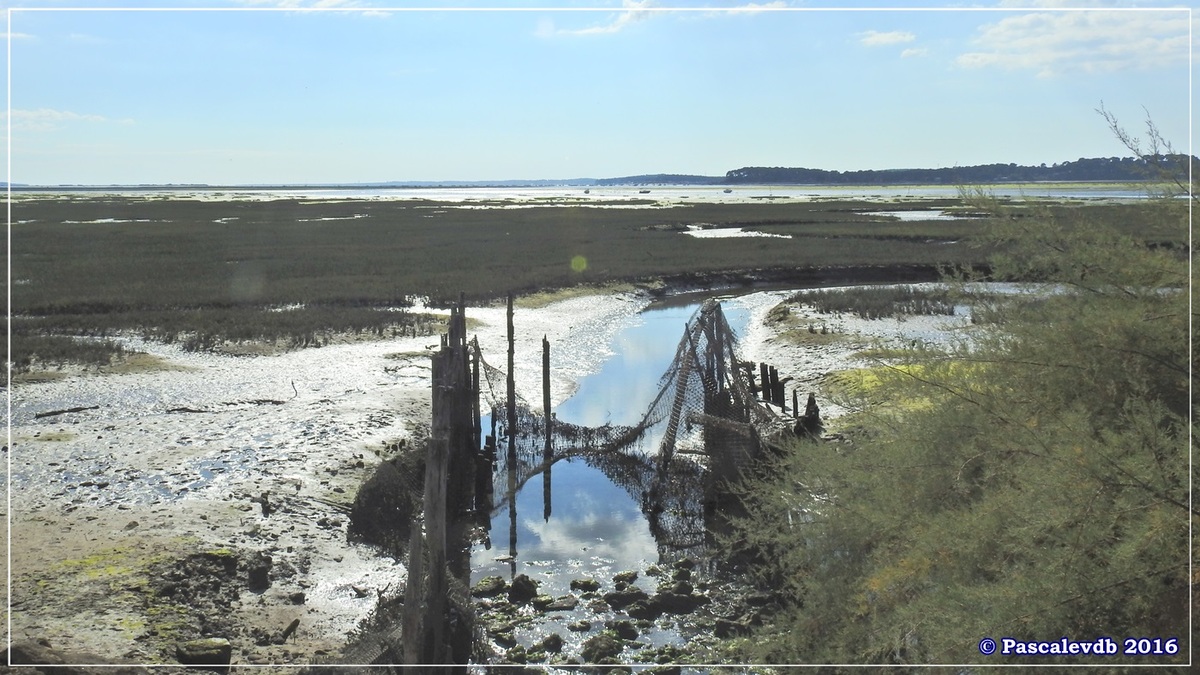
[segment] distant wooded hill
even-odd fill
[[[1052,165],[1028,166],[1013,164],[992,164],[936,169],[907,169],[836,171],[818,169],[777,167],[745,167],[729,171],[725,176],[709,176],[666,174],[651,174],[596,180],[597,185],[644,184],[788,184],[813,185],[834,184],[857,185],[918,184],[979,184],[1013,182],[1076,181],[1096,181],[1133,182],[1162,179],[1165,174],[1186,176],[1188,156],[1180,154],[1160,157],[1154,162],[1131,157],[1087,158]],[[1200,159],[1193,157],[1193,162],[1200,166]]]

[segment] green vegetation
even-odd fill
[[[1138,157],[1084,158],[1052,165],[1028,166],[1012,164],[995,164],[933,169],[908,169],[841,171],[800,168],[766,167],[745,167],[727,172],[724,184],[837,184],[860,185],[997,183],[1043,181],[1098,181],[1131,182],[1157,178],[1155,168],[1163,164],[1186,175],[1189,156],[1174,153],[1168,148],[1157,148],[1151,157],[1137,152]]]
[[[910,286],[895,287],[875,286],[865,286],[852,288],[829,290],[805,291],[793,295],[788,301],[812,305],[820,314],[851,313],[865,319],[876,319],[893,317],[897,315],[953,315],[955,306],[949,291],[944,289],[917,289]]]
[[[946,348],[922,347],[887,354],[888,359],[839,383],[868,404],[844,433],[853,443],[802,444],[743,486],[747,514],[734,528],[728,546],[752,553],[747,572],[760,587],[777,590],[782,606],[752,637],[729,644],[743,662],[907,664],[1188,663],[1190,648],[1189,524],[1197,515],[1189,499],[1189,366],[1197,354],[1189,347],[1189,269],[1186,249],[1149,243],[1093,218],[1095,211],[1059,208],[1018,215],[998,205],[994,207],[992,272],[1004,277],[1045,282],[1037,297],[992,298],[970,340]],[[981,638],[1027,640],[1112,638],[1123,648],[1123,637],[1178,638],[1178,652],[1110,657],[982,655]],[[1186,203],[1175,200],[1146,203],[1141,213],[1154,218],[1154,237],[1180,243],[1187,235]]]
[[[98,196],[22,195],[11,204],[13,362],[45,361],[51,350],[31,340],[52,336],[111,337],[124,332],[180,343],[190,349],[210,349],[254,341],[284,348],[324,344],[343,334],[376,335],[437,331],[428,318],[402,311],[423,295],[436,304],[456,301],[461,291],[472,303],[517,294],[620,283],[650,284],[658,280],[704,281],[716,277],[729,281],[769,278],[809,283],[863,276],[880,281],[909,280],[897,270],[981,263],[990,251],[981,219],[900,223],[864,213],[879,208],[879,203],[851,200],[796,203],[696,204],[659,208],[596,208],[560,203],[517,208],[464,208],[462,204],[427,201],[324,200],[210,201]],[[1093,205],[1073,208],[1100,219],[1115,218],[1127,232],[1172,242],[1136,207]],[[743,238],[699,239],[679,233],[694,223],[786,233],[790,239]],[[961,208],[960,199],[905,202],[909,208]],[[53,358],[75,358],[60,349]],[[75,360],[104,359],[80,354]]]
[[[13,372],[18,373],[28,372],[36,363],[57,364],[68,362],[91,366],[109,365],[115,359],[125,355],[126,351],[121,345],[110,340],[91,341],[56,335],[35,335],[18,333],[13,336],[11,347],[13,358]]]

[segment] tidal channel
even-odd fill
[[[643,573],[654,564],[671,562],[696,553],[696,546],[675,548],[679,542],[667,540],[642,511],[642,496],[614,481],[591,460],[575,457],[553,462],[551,470],[529,480],[516,495],[494,511],[487,540],[474,546],[471,557],[472,585],[489,576],[499,576],[509,581],[523,574],[538,582],[538,594],[560,597],[579,593],[571,588],[572,579],[594,579],[602,585],[601,593],[612,588],[614,574],[638,570],[634,584],[652,595],[660,581]],[[689,320],[700,306],[698,301],[683,305],[650,307],[636,316],[635,322],[619,332],[610,347],[613,353],[600,370],[582,379],[575,394],[552,410],[556,420],[589,427],[638,424],[660,391],[660,380],[671,365]],[[620,618],[616,612],[596,612],[585,599],[574,610],[545,613],[545,617],[513,631],[517,642],[528,647],[552,632],[565,638],[564,654],[574,652],[580,642],[602,630],[606,619]],[[682,643],[685,638],[676,629],[658,623],[642,631],[638,641],[657,646]],[[736,335],[744,333],[751,310],[736,301],[722,303],[725,317]],[[662,438],[649,433],[623,454],[652,459]],[[578,630],[581,617],[591,620],[591,629]]]

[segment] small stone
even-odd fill
[[[584,632],[590,630],[592,625],[590,621],[586,620],[579,620],[569,623],[567,626],[569,630],[576,632]]]
[[[617,574],[613,577],[614,582],[618,583],[622,582],[629,584],[633,583],[638,577],[638,571],[625,571]]]
[[[526,575],[522,574],[515,577],[508,591],[508,596],[510,601],[518,604],[530,601],[539,594],[537,592],[538,583]]]
[[[620,655],[624,647],[622,641],[616,636],[610,633],[603,632],[585,641],[582,646],[581,654],[585,662],[593,663],[614,662]]]
[[[497,633],[493,637],[498,645],[505,648],[511,648],[517,645],[516,639],[512,632],[508,631],[502,631]]]
[[[302,591],[296,591],[289,594],[288,599],[292,604],[297,605],[304,604],[306,599],[306,594]]]
[[[554,653],[560,653],[564,644],[564,640],[558,633],[552,633],[534,645],[533,650]]]
[[[714,630],[714,635],[719,638],[724,639],[736,636],[747,636],[751,634],[750,626],[744,622],[718,618]]]
[[[639,600],[634,602],[627,607],[625,611],[631,617],[635,619],[641,619],[652,620],[661,616],[662,612],[658,607],[646,601]]]
[[[692,585],[685,580],[680,580],[671,585],[671,592],[680,595],[691,595],[694,589]]]
[[[268,555],[258,552],[253,552],[246,558],[245,563],[248,581],[248,586],[251,591],[258,592],[265,591],[270,585],[269,575],[272,565],[272,558]]]
[[[503,592],[506,588],[506,584],[503,578],[496,575],[485,577],[475,584],[472,590],[472,595],[476,597],[489,597],[497,595]]]
[[[580,579],[575,579],[570,582],[570,589],[587,592],[596,591],[600,588],[599,582],[594,579],[582,578]]]
[[[626,640],[635,640],[639,636],[639,632],[629,620],[614,620],[605,622],[605,627],[615,633],[619,637]]]
[[[575,609],[578,604],[578,599],[573,596],[567,595],[555,599],[545,607],[545,610],[550,612],[561,611],[570,611]]]
[[[232,646],[229,640],[224,638],[207,638],[194,640],[177,645],[176,656],[180,663],[186,665],[204,665],[229,666],[232,655]]]
[[[631,587],[626,590],[614,591],[606,594],[602,597],[608,605],[614,609],[619,610],[624,608],[639,600],[646,601],[649,597],[646,592],[637,587]]]

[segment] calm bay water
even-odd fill
[[[910,199],[953,198],[959,195],[957,186],[738,186],[734,187],[670,185],[597,187],[568,185],[548,187],[303,187],[133,187],[12,189],[15,200],[106,195],[150,199],[192,199],[230,201],[239,200],[265,201],[281,199],[328,200],[426,200],[460,202],[467,206],[474,202],[512,201],[530,205],[547,202],[590,204],[615,201],[646,200],[671,203],[708,202],[726,203],[806,201],[817,199],[860,199],[886,201]],[[1027,184],[983,186],[986,191],[998,197],[1027,198],[1132,200],[1145,198],[1145,190],[1113,184],[1080,185]]]

